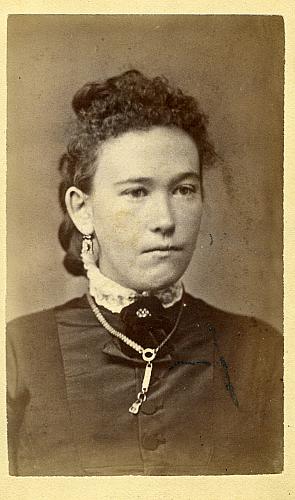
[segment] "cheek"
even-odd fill
[[[98,241],[106,247],[111,247],[115,244],[120,246],[120,250],[124,250],[125,245],[130,249],[138,244],[139,239],[142,232],[140,229],[140,224],[134,213],[131,213],[127,210],[112,206],[106,207],[100,210],[97,208],[94,212],[94,226]]]
[[[202,201],[190,206],[184,205],[186,206],[181,207],[178,211],[177,223],[180,230],[187,236],[192,238],[196,238],[198,234],[200,226],[202,214]]]

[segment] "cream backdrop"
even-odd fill
[[[239,313],[256,315],[281,329],[282,310],[282,242],[283,81],[284,29],[280,16],[126,16],[69,16],[69,15],[10,16],[8,24],[8,171],[7,200],[8,264],[7,319],[61,303],[85,291],[85,279],[71,277],[62,266],[63,253],[58,243],[57,232],[61,217],[57,196],[59,177],[57,171],[58,160],[66,145],[68,128],[73,117],[70,104],[74,92],[86,82],[105,78],[135,67],[150,76],[164,74],[173,83],[196,97],[210,118],[210,133],[222,162],[205,173],[205,208],[197,249],[186,276],[186,287],[192,293],[221,308]]]

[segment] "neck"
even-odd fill
[[[161,302],[164,308],[170,307],[180,300],[181,300],[183,292],[183,286],[181,280],[170,286],[155,290],[138,291],[125,287],[102,274],[98,267],[95,264],[87,266],[86,270],[89,281],[89,289],[90,295],[94,298],[97,305],[100,305],[110,310],[115,313],[120,313],[123,308],[132,303],[143,296],[156,296]]]

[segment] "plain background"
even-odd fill
[[[8,173],[7,200],[8,262],[7,319],[57,304],[85,291],[86,280],[69,276],[62,266],[63,253],[57,242],[57,229],[62,217],[57,202],[58,175],[57,166],[59,157],[65,149],[69,125],[72,119],[70,101],[75,91],[87,81],[102,79],[134,67],[151,76],[163,74],[174,84],[196,97],[210,117],[210,134],[223,163],[206,172],[204,214],[197,250],[186,277],[187,290],[223,309],[259,317],[280,328],[282,311],[282,243],[283,77],[284,34],[282,17],[273,16],[31,16],[10,16],[8,26]]]

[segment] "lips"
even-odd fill
[[[160,252],[179,251],[183,250],[181,249],[183,248],[178,246],[172,245],[167,245],[165,246],[157,246],[144,250],[143,253]]]

